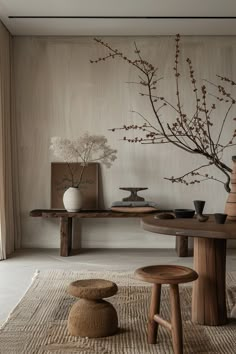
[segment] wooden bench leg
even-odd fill
[[[151,344],[156,344],[157,340],[158,323],[154,320],[154,316],[155,314],[159,314],[160,309],[161,291],[161,284],[153,284],[152,291],[150,308],[149,312],[148,325],[148,343]]]
[[[188,236],[176,236],[176,251],[178,256],[181,257],[187,257],[188,255]]]
[[[72,218],[70,217],[61,217],[60,220],[60,256],[65,257],[69,256],[72,246]]]
[[[179,291],[178,284],[171,284],[170,287],[170,294],[171,312],[171,316],[172,336],[172,340],[173,344],[174,354],[183,354],[183,343],[182,324],[181,313],[180,304]]]

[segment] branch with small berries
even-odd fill
[[[141,89],[139,93],[142,97],[148,99],[155,119],[155,124],[151,124],[151,119],[147,119],[143,114],[132,111],[140,116],[146,122],[141,125],[125,125],[121,127],[109,129],[114,132],[118,130],[131,131],[138,131],[143,135],[130,138],[125,135],[122,140],[132,143],[151,144],[172,144],[188,153],[201,155],[209,162],[177,178],[173,177],[167,179],[174,183],[194,184],[210,179],[224,184],[226,191],[230,192],[230,178],[231,168],[223,162],[223,154],[225,150],[236,145],[236,131],[235,129],[227,144],[221,142],[226,123],[230,119],[230,115],[236,102],[224,85],[236,86],[234,81],[224,76],[216,75],[222,84],[215,84],[205,79],[206,84],[199,85],[196,78],[192,62],[190,58],[185,59],[189,70],[189,78],[192,85],[192,92],[195,102],[193,113],[189,114],[185,111],[180,88],[180,82],[181,74],[179,68],[180,42],[180,35],[176,34],[175,55],[173,71],[174,72],[176,91],[176,102],[172,102],[162,95],[160,91],[159,82],[165,78],[158,76],[158,68],[144,59],[142,53],[135,42],[134,49],[135,59],[130,58],[117,49],[112,47],[107,43],[100,39],[95,38],[96,43],[102,46],[108,51],[108,55],[89,62],[93,63],[97,63],[112,59],[119,58],[135,68],[138,72],[138,81],[130,84],[140,85]],[[211,164],[222,173],[224,179],[223,181],[213,176],[209,176],[208,173],[202,174],[197,171],[200,169],[209,167]],[[221,120],[220,128],[217,134],[213,133],[215,129],[214,121],[217,116],[217,110],[223,103],[225,107],[225,113]],[[171,109],[174,116],[172,121],[162,121],[160,114],[166,107]],[[215,99],[216,103],[212,103],[208,98]],[[188,181],[186,180],[190,177],[195,177]],[[216,92],[212,92],[207,85]]]

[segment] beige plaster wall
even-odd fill
[[[148,200],[156,201],[161,208],[192,207],[192,199],[206,199],[206,212],[223,212],[227,195],[222,186],[214,182],[207,182],[189,187],[168,182],[162,177],[182,174],[203,161],[197,156],[193,156],[168,145],[147,145],[129,144],[121,141],[122,133],[112,133],[108,129],[130,123],[142,123],[142,119],[129,111],[135,110],[143,114],[153,122],[153,117],[147,99],[138,96],[139,88],[135,85],[130,85],[125,82],[137,80],[137,74],[133,68],[118,60],[92,65],[89,60],[104,55],[105,51],[89,37],[56,38],[52,37],[15,37],[13,45],[14,53],[14,66],[15,118],[17,122],[18,158],[20,169],[20,192],[23,247],[59,247],[59,229],[57,221],[28,217],[29,211],[35,208],[48,208],[50,204],[50,162],[55,161],[49,152],[50,136],[60,136],[75,138],[86,131],[106,135],[111,145],[118,150],[118,158],[111,169],[101,168],[104,201],[105,207],[109,207],[113,201],[118,200],[125,196],[125,192],[119,191],[119,186],[146,186],[150,188],[142,194]],[[82,222],[82,237],[80,241],[83,247],[174,247],[174,238],[147,233],[140,229],[138,219],[104,220],[87,220]],[[203,79],[207,78],[214,81],[217,73],[236,79],[236,37],[183,37],[182,42],[183,49],[180,59],[182,63],[187,56],[191,57],[198,77]],[[166,78],[160,82],[161,92],[172,101],[176,101],[173,75],[174,47],[174,37],[139,37],[135,38],[123,37],[112,37],[105,39],[132,57],[134,39],[149,61],[158,64],[160,76]],[[194,102],[189,98],[190,88],[189,82],[182,78],[181,83],[182,96],[188,111],[192,112]],[[217,133],[224,109],[214,119],[215,132]],[[232,121],[226,128],[225,140],[231,133],[234,125]],[[229,150],[225,157],[225,161],[230,164],[233,151]],[[163,121],[172,117],[169,111],[162,111]],[[187,66],[182,69],[187,75]]]

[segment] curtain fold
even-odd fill
[[[14,118],[11,108],[11,52],[12,38],[10,34],[0,21],[0,260],[6,259],[8,255],[14,251],[15,249],[20,247],[19,206],[17,175],[17,153],[16,132]]]

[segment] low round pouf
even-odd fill
[[[110,281],[99,279],[89,279],[85,280],[79,280],[74,282],[69,285],[68,292],[72,295],[80,298],[72,307],[69,314],[68,323],[68,330],[71,335],[85,337],[93,338],[109,336],[115,334],[118,329],[118,319],[116,311],[112,304],[102,299],[114,295],[118,289],[116,284]]]

